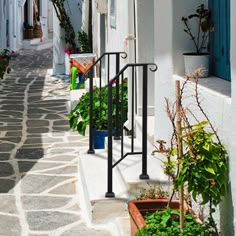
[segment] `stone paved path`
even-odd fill
[[[66,117],[69,94],[68,87],[62,80],[50,77],[46,72],[52,65],[52,49],[40,51],[21,51],[19,56],[13,58],[12,66],[14,70],[6,80],[0,82],[0,236],[34,236],[38,235],[89,236],[109,236],[110,232],[88,228],[82,218],[76,190],[78,154],[81,147],[87,146],[87,139],[69,131],[68,124]]]

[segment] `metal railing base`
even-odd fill
[[[121,137],[120,136],[116,136],[115,135],[114,140],[121,140]]]
[[[93,150],[89,150],[88,149],[87,154],[95,154],[95,151]]]
[[[142,174],[138,177],[142,180],[150,179],[149,175],[147,174]]]
[[[107,192],[105,195],[106,198],[114,198],[115,196],[114,192]]]

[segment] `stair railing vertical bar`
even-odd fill
[[[132,100],[131,98],[131,133],[132,131],[131,136],[131,152],[134,152],[134,91],[135,75],[135,68],[133,65],[132,70],[132,81],[131,96]]]
[[[93,87],[94,67],[100,62],[99,76],[100,76],[99,86],[101,89],[102,85],[101,70],[102,61],[104,58],[104,62],[106,65],[106,57],[108,57],[108,65],[107,63],[108,71],[107,69],[108,74],[108,78],[107,83],[109,83],[110,71],[110,55],[120,55],[118,56],[124,59],[127,57],[127,53],[125,52],[105,52],[107,53],[103,53],[93,64],[87,71],[83,76],[83,80],[88,73],[89,77],[88,75],[89,81],[89,90],[90,94],[89,103],[90,109],[89,114],[90,118],[89,125],[89,149],[87,153],[90,154],[94,154],[95,152],[93,146],[93,133],[94,129],[93,110],[94,105],[93,102],[94,95],[93,91]],[[101,97],[100,100],[101,102]]]
[[[120,124],[119,108],[120,104],[119,103],[119,87],[120,81],[119,76],[118,79],[114,82],[116,82],[116,108],[118,112],[116,112],[115,125],[116,126],[115,129],[115,134],[114,139],[116,140],[120,140],[120,131],[121,133],[119,122]],[[120,58],[118,54],[116,54],[116,74],[118,74],[120,69]],[[123,77],[120,79],[123,80]]]
[[[122,131],[123,131],[123,125],[124,109],[124,86],[123,82],[124,74],[123,72],[121,75],[121,82],[122,80],[121,85],[121,106],[120,119],[121,123],[120,121],[120,127],[119,125],[121,132],[121,159],[124,155],[124,135]],[[118,110],[117,112],[119,112]]]
[[[100,106],[99,118],[101,121],[101,117],[102,105],[102,101],[101,103],[102,96],[101,92],[102,88],[102,79],[101,75],[102,71],[101,73],[102,67],[102,62],[103,58],[102,57],[100,61],[99,72],[99,93],[100,91],[99,96],[99,102],[100,100],[99,108]]]
[[[107,181],[108,185],[107,192],[105,195],[105,197],[109,197],[110,198],[115,197],[115,195],[113,191],[113,171],[112,166],[113,158],[113,154],[112,133],[112,128],[113,130],[112,123],[112,108],[113,104],[112,99],[112,83],[109,83],[108,86],[108,124],[108,162],[107,177]]]
[[[150,68],[151,71],[154,72],[157,70],[157,65],[153,63],[136,63],[132,64],[128,64],[122,68],[118,74],[114,78],[109,81],[108,86],[108,146],[107,179],[107,191],[104,197],[115,197],[115,193],[113,191],[113,168],[129,155],[134,155],[138,154],[142,155],[142,171],[139,177],[141,179],[149,179],[149,175],[147,173],[147,105],[148,83],[148,66],[155,66],[155,69]],[[123,132],[121,132],[121,158],[113,164],[113,147],[112,132],[113,128],[112,119],[113,112],[112,110],[113,106],[112,95],[112,86],[115,81],[120,79],[120,76],[122,76],[121,91],[121,121],[124,116],[124,97],[123,99],[124,91],[124,87],[123,80],[124,72],[128,67],[132,67],[132,82],[134,82],[134,72],[133,68],[138,67],[143,67],[143,87],[142,91],[143,99],[142,126],[143,124],[142,145],[142,152],[135,152],[134,150],[130,152],[124,153],[124,141]],[[132,100],[134,98],[132,93]],[[116,112],[120,112],[117,109]]]
[[[143,67],[143,80],[142,103],[143,101],[142,108],[142,150],[142,174],[140,175],[140,179],[149,179],[149,175],[147,173],[147,105],[148,83],[147,78],[148,80],[148,67],[149,66],[145,65]]]
[[[110,55],[108,55],[107,58],[107,84],[109,84],[110,78]]]
[[[94,154],[93,142],[92,138],[93,140],[93,131],[94,133],[93,129],[94,125],[93,120],[93,94],[94,96],[93,91],[93,74],[94,76],[93,70],[90,70],[89,73],[89,89],[90,93],[89,104],[89,115],[90,119],[89,120],[89,147],[88,154]]]

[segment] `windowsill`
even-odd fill
[[[211,77],[204,78],[200,78],[199,81],[199,88],[201,88],[201,89],[216,95],[216,96],[220,96],[224,98],[231,98],[231,82],[224,80],[214,76],[209,76]],[[177,80],[183,81],[184,80],[184,76],[176,75],[174,75],[174,79]]]

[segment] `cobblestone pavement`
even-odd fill
[[[62,80],[50,77],[46,72],[52,65],[52,50],[40,51],[20,51],[19,55],[13,58],[12,65],[13,71],[6,80],[0,82],[0,236],[34,236],[38,235],[89,236],[107,236],[111,234],[107,231],[97,230],[92,228],[88,228],[82,218],[76,190],[78,154],[80,149],[87,144],[87,139],[69,131],[68,124],[66,117],[69,94],[68,87]]]

